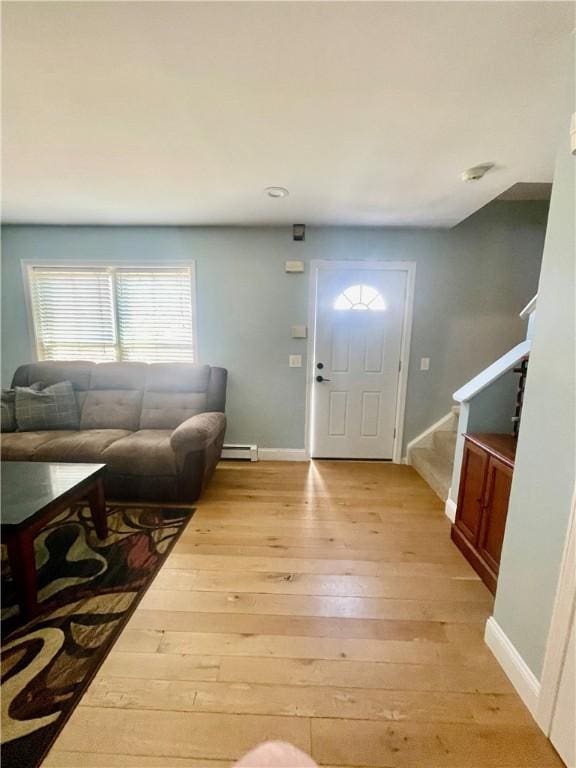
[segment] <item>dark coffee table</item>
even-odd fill
[[[106,464],[29,462],[1,462],[1,530],[2,540],[7,546],[8,556],[22,615],[28,619],[38,611],[34,540],[38,532],[52,519],[66,509],[83,500],[88,501],[97,535],[101,539],[107,536],[106,510],[102,479]]]

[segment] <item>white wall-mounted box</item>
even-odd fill
[[[291,338],[307,338],[307,325],[293,325],[291,328]]]
[[[285,273],[303,273],[305,268],[304,267],[304,261],[300,260],[287,260],[285,263]]]

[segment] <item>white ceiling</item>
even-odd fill
[[[452,226],[517,182],[551,182],[554,154],[568,109],[567,90],[574,5],[568,2],[324,3],[3,2],[3,44],[4,220],[13,222],[147,224],[339,224],[423,226]],[[497,165],[480,183],[464,185],[459,174],[466,168],[486,161]],[[291,190],[287,199],[269,199],[262,189],[278,184]]]

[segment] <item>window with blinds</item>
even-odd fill
[[[28,270],[31,303],[38,356],[42,360],[66,360],[168,362],[191,362],[195,360],[192,294],[192,276],[190,267],[91,267],[81,268],[30,266]]]

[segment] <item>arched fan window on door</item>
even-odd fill
[[[380,293],[374,288],[370,286],[362,284],[363,285],[354,285],[347,288],[335,299],[333,306],[334,310],[369,310],[382,311],[386,310],[386,305],[384,300]]]

